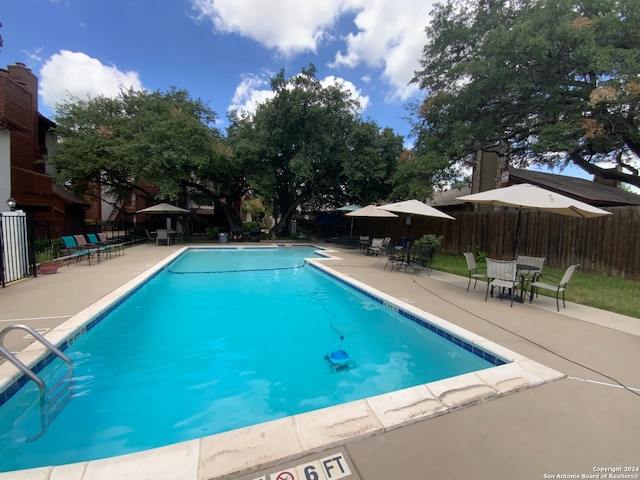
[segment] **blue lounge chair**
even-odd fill
[[[67,257],[68,261],[67,265],[69,266],[72,258],[76,258],[76,264],[80,262],[82,258],[86,256],[90,266],[91,260],[91,255],[94,253],[89,249],[81,248],[78,244],[73,236],[62,236],[61,238],[64,244],[65,249],[64,254]]]

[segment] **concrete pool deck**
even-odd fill
[[[199,458],[199,440],[129,456],[58,467],[0,474],[0,479],[87,480],[122,478],[158,478],[194,480],[211,478],[276,479],[280,471],[303,465],[320,465],[319,459],[342,457],[348,466],[351,475],[326,477],[371,480],[381,479],[464,478],[563,478],[559,475],[597,475],[601,468],[640,467],[640,320],[572,304],[556,313],[554,299],[540,296],[531,304],[513,304],[491,298],[485,303],[483,285],[466,292],[467,279],[438,272],[417,275],[384,271],[385,257],[368,257],[355,250],[334,249],[338,259],[325,262],[334,270],[470,331],[564,375],[551,382],[505,395],[480,394],[469,408],[450,408],[446,414],[435,411],[431,418],[394,429],[375,428],[362,421],[363,436],[341,442],[339,433],[331,445],[314,444],[311,455],[292,454],[287,444],[301,442],[301,438],[279,438],[268,446],[274,454],[265,466],[247,474],[251,466],[234,465],[220,465],[232,457]],[[26,279],[1,290],[0,327],[19,322],[37,328],[54,328],[145,271],[182,246],[161,247],[142,245],[127,249],[125,255],[89,266],[85,263],[62,268],[58,274]],[[4,343],[12,351],[20,351],[29,344],[23,332],[11,332]],[[306,442],[314,443],[314,429],[322,425],[321,412],[307,417]],[[242,451],[243,436],[228,436],[225,444],[228,451]],[[334,411],[333,424],[347,423],[354,418],[340,418]],[[617,381],[635,390],[635,394],[618,386]],[[333,463],[331,473],[339,472],[340,463]],[[620,470],[615,473],[636,474],[640,472]],[[267,435],[256,427],[255,435]]]

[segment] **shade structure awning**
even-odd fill
[[[518,208],[528,210],[540,210],[573,217],[591,218],[612,214],[609,212],[561,194],[530,184],[518,184],[474,194],[457,197],[458,200],[476,203]]]
[[[396,218],[399,216],[387,210],[381,209],[374,205],[369,205],[358,210],[352,211],[344,215],[346,216],[353,217],[359,217],[382,218]]]
[[[455,220],[455,218],[441,211],[418,200],[408,200],[404,201],[386,204],[378,207],[380,209],[399,213],[403,213],[411,215],[425,216]]]
[[[184,209],[167,203],[162,203],[155,205],[136,211],[136,213],[157,214],[165,214],[163,215],[177,214],[190,213],[189,210]]]

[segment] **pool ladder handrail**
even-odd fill
[[[68,378],[67,386],[71,388],[73,369],[73,365],[71,359],[34,329],[26,325],[18,324],[14,324],[6,327],[0,332],[0,353],[11,363],[38,386],[40,393],[40,409],[41,431],[34,436],[26,438],[28,442],[41,437],[45,433],[47,428],[70,399],[70,396],[65,397],[62,402],[58,402],[66,392],[60,388]],[[46,384],[39,375],[35,373],[4,346],[4,339],[7,333],[12,330],[23,330],[29,333],[33,338],[41,343],[50,351],[65,362],[68,367],[67,373],[55,384],[50,392],[47,392]],[[50,412],[49,408],[50,404],[48,394],[55,390],[59,390],[52,398],[55,409]]]

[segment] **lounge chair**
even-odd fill
[[[472,279],[475,279],[474,288],[476,288],[478,279],[487,279],[487,274],[479,271],[476,261],[475,256],[472,252],[464,252],[463,254],[465,257],[467,263],[469,280],[468,282],[467,291],[469,290],[470,284]]]
[[[73,236],[61,236],[64,246],[64,250],[63,255],[66,256],[68,261],[67,266],[69,266],[72,258],[76,258],[76,264],[80,262],[82,258],[86,256],[90,266],[91,262],[91,257],[94,252],[89,249],[80,247]]]
[[[535,278],[543,278],[545,279],[550,278],[558,280],[554,283],[548,283],[538,280],[531,282],[530,303],[533,299],[534,291],[537,297],[538,288],[540,288],[556,292],[556,299],[557,311],[559,311],[559,296],[562,292],[563,307],[566,308],[565,299],[565,293],[566,287],[575,271],[581,265],[577,264],[575,265],[571,265],[565,272],[561,279],[559,279],[549,274]]]
[[[508,261],[496,260],[487,258],[487,275],[488,279],[485,300],[486,302],[489,294],[489,290],[490,288],[492,293],[494,287],[500,287],[504,293],[504,289],[509,289],[509,293],[511,298],[511,308],[513,305],[513,299],[516,294],[517,288],[517,272],[516,261]],[[505,295],[501,295],[501,301],[504,296]]]
[[[103,250],[100,245],[88,242],[84,235],[73,235],[73,239],[74,238],[79,248],[89,250],[92,255],[96,255],[99,263],[100,263],[101,258]]]
[[[86,237],[90,245],[95,246],[99,252],[104,252],[105,256],[111,257],[113,248],[113,246],[107,243],[103,242],[98,238],[96,234],[86,234]]]
[[[104,244],[111,245],[114,249],[116,253],[120,254],[124,254],[125,245],[125,241],[119,238],[108,238],[105,233],[101,232],[102,233],[97,233],[99,240]]]

